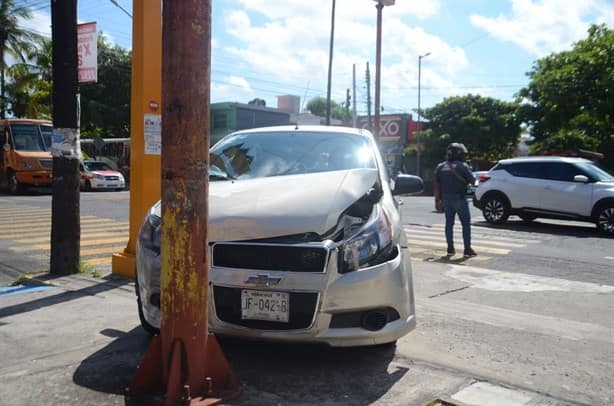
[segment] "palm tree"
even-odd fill
[[[41,36],[38,40],[38,44],[30,49],[26,55],[27,59],[31,63],[20,63],[12,65],[7,71],[10,81],[6,85],[7,93],[11,94],[10,112],[17,117],[24,117],[46,119],[50,119],[51,115],[52,93],[52,41]]]
[[[19,19],[30,19],[31,15],[28,8],[15,5],[13,0],[0,0],[0,118],[5,118],[6,109],[5,90],[5,76],[6,64],[5,57],[7,54],[26,63],[25,53],[37,35],[18,26]]]

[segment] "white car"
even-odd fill
[[[340,127],[308,126],[282,126],[240,131],[229,135],[210,149],[209,230],[211,251],[209,305],[210,330],[217,334],[271,340],[325,343],[334,346],[355,346],[393,343],[415,327],[415,309],[410,259],[395,195],[415,193],[422,190],[423,182],[418,176],[404,175],[391,179],[371,133],[365,130]],[[137,243],[137,303],[142,326],[149,332],[156,332],[160,325],[160,249],[161,205],[159,201],[151,209],[142,226]]]
[[[591,161],[582,158],[560,157],[529,157],[500,160],[487,174],[480,177],[480,182],[474,196],[474,205],[482,210],[484,218],[490,223],[499,224],[505,223],[510,215],[517,215],[527,222],[539,218],[548,218],[587,221],[595,223],[599,231],[610,236],[614,236],[614,176],[599,167]]]
[[[89,160],[85,160],[80,164],[81,178],[81,189],[86,191],[107,189],[118,190],[123,190],[125,187],[125,179],[121,173],[112,169],[107,163],[101,161]]]

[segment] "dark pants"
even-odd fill
[[[445,197],[442,200],[444,208],[445,218],[445,234],[447,243],[449,247],[454,247],[453,238],[453,228],[456,214],[457,213],[462,225],[462,233],[465,250],[471,248],[470,212],[466,198],[462,197],[449,198]]]

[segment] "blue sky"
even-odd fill
[[[610,28],[614,27],[614,0],[396,0],[396,4],[383,9],[382,71],[381,104],[385,113],[412,112],[418,105],[418,55],[431,54],[422,59],[421,108],[433,106],[447,97],[471,93],[511,101],[516,92],[528,83],[526,75],[535,60],[551,53],[569,49],[574,41],[584,38],[590,23],[604,23]],[[300,96],[303,103],[313,97],[326,95],[331,10],[332,0],[213,0],[212,101],[228,101],[247,102],[257,97],[265,99],[268,106],[277,106],[277,95],[293,94]],[[356,65],[357,88],[356,99],[358,112],[366,112],[367,95],[365,81],[366,61],[370,63],[372,101],[375,70],[376,12],[374,0],[336,0],[335,37],[332,88],[332,98],[340,103],[345,100],[346,89],[352,87],[352,65]],[[110,0],[79,0],[79,22],[95,21],[110,40],[126,48],[131,48],[131,18]],[[35,18],[26,24],[39,32],[50,33],[49,0],[16,0],[17,4],[33,7]],[[116,0],[119,5],[132,14],[132,0]]]

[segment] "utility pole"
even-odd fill
[[[331,102],[332,70],[333,54],[334,34],[335,10],[336,0],[332,0],[331,23],[331,29],[329,51],[328,79],[327,91],[326,112],[326,126],[330,125],[331,111]]]
[[[52,50],[53,86],[52,98],[53,112],[53,136],[52,144],[53,166],[52,201],[50,274],[59,275],[79,272],[80,242],[80,198],[79,191],[80,181],[79,164],[80,152],[77,91],[78,84],[77,49],[77,0],[51,1],[53,52]]]
[[[161,322],[160,335],[153,338],[128,389],[128,395],[139,399],[138,404],[158,404],[150,398],[165,392],[166,405],[191,404],[217,404],[238,396],[240,389],[214,336],[208,332],[208,299],[209,286],[208,203],[209,181],[211,33],[211,0],[183,0],[179,1],[165,1],[163,5],[162,28],[162,170],[161,178],[162,208],[161,299]]]
[[[352,124],[353,128],[357,128],[357,123],[356,102],[356,64],[353,64],[353,69],[352,90]]]
[[[366,78],[367,96],[367,100],[368,122],[368,127],[369,131],[372,131],[371,109],[371,105],[370,86],[370,77],[369,62],[367,62],[366,67]],[[377,140],[377,135],[376,138]]]

